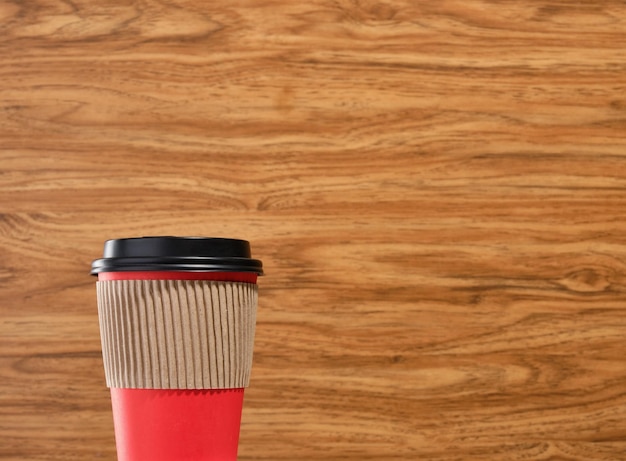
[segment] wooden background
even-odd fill
[[[0,7],[0,460],[115,460],[110,400],[104,383],[93,281],[87,271],[107,238],[161,234],[239,237],[251,240],[254,256],[263,260],[268,275],[262,279],[252,384],[246,395],[240,447],[240,460],[580,460],[626,460],[626,2],[614,0],[291,1],[87,0],[3,0]]]

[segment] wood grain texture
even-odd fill
[[[34,0],[0,2],[0,460],[115,460],[110,404],[101,359],[94,281],[86,272],[107,238],[144,235],[209,235],[248,238],[268,274],[259,283],[259,309],[251,386],[246,393],[240,448],[240,460],[525,460],[612,461],[626,459],[626,217],[626,3],[617,0],[457,1],[426,2],[353,0],[193,2],[189,0],[148,0],[143,2]]]

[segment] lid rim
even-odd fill
[[[264,275],[263,269],[249,266],[219,266],[215,265],[211,266],[207,265],[205,266],[197,265],[193,266],[187,265],[175,265],[169,264],[158,265],[154,264],[149,266],[145,265],[136,265],[118,266],[114,267],[105,265],[92,267],[90,274],[95,275],[106,272],[238,272],[255,273],[260,276]]]

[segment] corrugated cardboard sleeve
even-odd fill
[[[191,389],[214,389],[247,387],[249,383],[256,321],[257,289],[256,284],[197,280],[117,280],[97,282],[97,292],[103,356],[107,386],[122,388]]]

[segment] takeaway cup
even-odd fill
[[[103,258],[94,260],[90,274],[97,275],[97,301],[106,381],[111,394],[118,461],[236,461],[244,390],[249,384],[256,318],[257,276],[262,274],[262,262],[251,258],[249,242],[243,240],[199,237],[139,237],[105,241]]]

